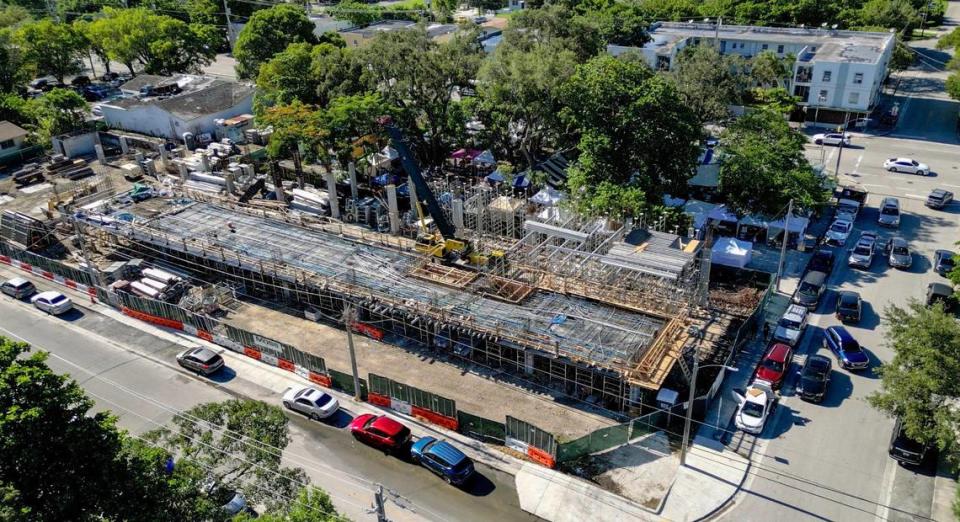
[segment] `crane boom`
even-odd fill
[[[426,182],[421,170],[403,136],[402,132],[397,128],[389,117],[384,117],[379,120],[389,135],[393,146],[398,152],[404,170],[415,185],[417,196],[426,202],[427,210],[437,227],[443,239],[456,239],[454,226],[448,221],[436,198]]]

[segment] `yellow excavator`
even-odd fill
[[[400,131],[394,124],[390,117],[385,116],[379,119],[380,125],[386,130],[408,176],[415,187],[417,196],[414,203],[418,218],[419,232],[415,247],[416,251],[443,260],[448,263],[462,266],[466,264],[474,268],[489,267],[505,263],[504,252],[497,250],[487,254],[475,250],[470,242],[456,237],[455,228],[446,218],[436,198],[433,194]],[[437,233],[430,232],[426,224],[423,209],[420,204],[421,197],[426,204],[427,210],[437,228]]]

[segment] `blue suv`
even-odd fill
[[[869,364],[869,358],[859,344],[847,330],[841,326],[831,326],[825,329],[824,335],[823,346],[827,348],[833,353],[841,367],[850,370],[861,370],[867,368]]]
[[[459,486],[465,484],[472,476],[474,472],[474,466],[472,460],[448,442],[425,436],[414,443],[411,449],[412,459],[440,476],[448,483]]]

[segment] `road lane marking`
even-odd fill
[[[858,170],[863,158],[864,153],[861,153],[858,157],[855,163],[852,173],[858,173]]]
[[[885,466],[881,492],[881,497],[876,509],[875,514],[876,520],[881,521],[887,521],[889,514],[889,506],[892,498],[895,476],[898,466],[893,458],[888,458]]]

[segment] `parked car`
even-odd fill
[[[845,244],[853,228],[853,222],[847,219],[836,219],[831,225],[827,231],[825,237],[825,242],[829,245],[843,247]]]
[[[793,298],[794,303],[804,306],[810,310],[815,310],[825,289],[827,275],[822,272],[808,272],[803,278]]]
[[[833,267],[835,260],[835,255],[832,249],[825,248],[818,248],[813,254],[807,266],[807,272],[816,271],[828,274],[832,272]]]
[[[940,249],[935,251],[934,262],[934,268],[935,272],[942,276],[947,276],[954,268],[955,264],[954,259],[956,255],[954,252],[947,250]]]
[[[909,437],[906,433],[905,426],[901,418],[897,417],[892,433],[888,451],[889,455],[901,464],[908,465],[919,465],[924,461],[931,447],[931,446],[915,440]]]
[[[792,360],[793,352],[792,348],[788,345],[783,343],[775,343],[768,351],[761,361],[755,373],[755,381],[760,381],[769,384],[772,389],[779,389],[782,385],[786,374]]]
[[[851,141],[851,137],[849,133],[820,133],[812,136],[813,142],[818,145],[839,145],[843,142],[843,145],[850,145]]]
[[[858,215],[862,207],[857,201],[848,199],[839,199],[835,208],[834,219],[842,219],[850,221],[851,223],[855,222]]]
[[[283,404],[288,409],[302,413],[316,420],[328,418],[335,414],[339,409],[339,402],[333,397],[312,387],[303,386],[287,388],[283,395]]]
[[[941,209],[950,204],[954,200],[954,195],[952,192],[938,188],[931,191],[925,202],[926,206],[933,209]]]
[[[743,431],[753,434],[760,434],[763,430],[766,421],[775,407],[777,396],[773,389],[764,382],[755,382],[748,388],[743,396],[738,396],[740,403],[735,420],[736,426]]]
[[[44,90],[52,82],[47,78],[38,78],[29,82],[28,86],[32,89],[40,90]]]
[[[941,283],[929,283],[926,290],[925,305],[930,306],[939,302],[943,304],[944,309],[949,311],[956,307],[957,301],[954,295],[953,288],[949,285]]]
[[[222,357],[214,351],[204,347],[189,348],[177,355],[177,362],[183,367],[189,370],[197,372],[207,376],[219,371],[223,367],[225,363]]]
[[[96,117],[101,117],[103,114],[101,105],[93,105],[91,109],[91,114]]]
[[[849,370],[861,370],[867,368],[869,364],[869,358],[862,348],[849,332],[842,326],[831,326],[825,329],[824,335],[823,346],[831,351],[834,355],[840,367]]]
[[[888,258],[888,264],[892,267],[902,269],[908,269],[912,264],[912,254],[906,241],[900,237],[893,237],[888,241],[885,252]]]
[[[876,248],[877,234],[871,231],[864,231],[860,236],[855,245],[851,250],[848,259],[848,266],[865,269],[869,269],[872,264]]]
[[[39,309],[49,314],[58,315],[65,313],[73,308],[73,304],[71,300],[60,292],[52,291],[47,291],[34,295],[31,299],[31,303]]]
[[[899,199],[892,197],[885,197],[882,201],[879,211],[878,222],[881,226],[898,227],[900,223],[900,208]]]
[[[22,299],[30,296],[36,293],[36,288],[32,282],[22,277],[15,277],[4,282],[0,286],[0,290],[1,292],[17,299]]]
[[[442,440],[438,440],[433,437],[426,436],[419,439],[411,448],[411,455],[412,459],[438,475],[448,483],[459,486],[467,483],[474,473],[474,465],[471,459],[451,444]]]
[[[774,334],[774,340],[784,343],[790,346],[795,346],[802,335],[807,323],[809,313],[805,307],[795,304],[791,304],[778,322]]]
[[[925,164],[909,158],[889,158],[883,162],[883,167],[890,172],[916,174],[922,176],[928,175],[930,171],[929,167]]]
[[[856,323],[861,319],[862,301],[859,293],[852,291],[842,291],[838,293],[835,315],[839,321],[846,323],[851,322]]]
[[[202,492],[211,498],[217,505],[221,506],[221,510],[228,516],[233,516],[245,511],[252,512],[249,508],[244,495],[240,492],[216,483],[212,478],[208,478],[203,483],[201,487]]]
[[[84,75],[78,75],[71,80],[70,85],[74,86],[78,86],[80,87],[90,85],[91,80],[88,76]]]
[[[832,368],[832,363],[828,357],[814,354],[808,356],[800,373],[800,381],[797,387],[797,392],[802,400],[818,403],[822,401],[827,391],[829,385]]]
[[[411,440],[411,431],[402,424],[388,417],[369,414],[364,414],[356,417],[349,425],[350,432],[356,439],[375,447],[388,451],[395,452],[403,448]]]

